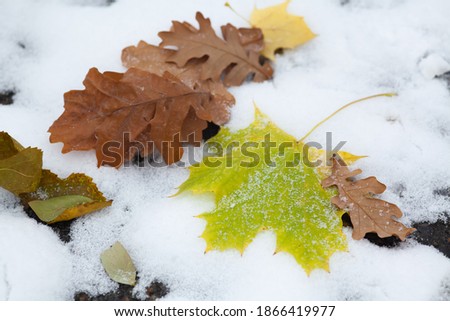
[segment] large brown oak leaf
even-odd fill
[[[62,152],[66,153],[75,150],[95,150],[99,166],[105,165],[119,167],[126,161],[131,159],[138,151],[141,156],[151,155],[154,147],[160,152],[168,165],[181,159],[183,153],[182,142],[199,142],[202,137],[202,131],[207,125],[208,121],[223,124],[229,119],[228,106],[214,102],[211,92],[200,89],[193,89],[168,72],[160,75],[133,68],[124,73],[107,72],[101,73],[95,68],[91,68],[84,81],[85,89],[68,91],[64,96],[65,110],[49,129],[51,143],[64,142]]]

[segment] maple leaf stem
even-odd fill
[[[365,97],[351,102],[343,106],[328,116],[318,123],[299,140],[298,143],[303,142],[309,136],[319,127],[324,123],[341,111],[357,103],[375,98],[380,97],[393,97],[398,95],[395,93],[381,93],[383,94],[378,94]]]
[[[223,5],[226,7],[227,7],[234,13],[239,17],[245,21],[250,25],[252,25],[250,21],[245,18],[245,17],[240,14],[231,6],[229,2],[227,2]]]

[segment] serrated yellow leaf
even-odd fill
[[[272,60],[275,60],[274,52],[280,48],[285,48],[292,49],[310,40],[316,36],[307,25],[302,17],[290,14],[286,10],[291,0],[287,0],[281,4],[262,9],[257,9],[255,8],[250,17],[250,21],[253,26],[261,29],[263,33],[265,46],[261,54]]]
[[[215,194],[216,208],[210,212],[198,215],[208,223],[201,237],[206,241],[206,251],[236,249],[242,254],[259,232],[266,230],[272,231],[277,237],[276,252],[286,252],[291,254],[307,273],[317,268],[328,270],[328,261],[333,252],[346,250],[346,240],[342,230],[341,212],[331,204],[330,199],[337,194],[335,189],[324,190],[320,184],[321,179],[320,168],[310,167],[308,162],[301,161],[295,164],[296,159],[302,160],[305,144],[280,129],[257,109],[254,122],[244,129],[234,132],[225,128],[209,141],[210,146],[222,146],[213,157],[204,157],[200,165],[190,167],[190,177],[179,187],[179,193],[190,191],[197,193],[211,193]],[[268,136],[275,146],[268,151],[262,144]],[[342,153],[343,158],[353,159],[354,155]],[[283,143],[292,146],[281,151],[280,147]],[[244,144],[253,146],[244,151]],[[322,152],[316,151],[316,156],[321,158]],[[256,156],[260,161],[251,163]],[[253,152],[253,157],[249,157],[248,151]],[[238,143],[240,147],[230,147]]]

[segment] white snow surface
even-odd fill
[[[183,20],[196,24],[194,16],[198,9],[211,19],[216,30],[227,21],[241,27],[248,25],[223,5],[225,1],[119,0],[109,6],[98,0],[33,1],[1,0],[0,5],[0,91],[16,89],[14,104],[0,107],[0,130],[7,131],[25,146],[36,146],[44,150],[44,165],[62,177],[74,172],[83,172],[92,176],[107,198],[115,200],[111,207],[73,222],[70,243],[62,243],[51,228],[29,219],[15,197],[0,190],[0,300],[70,300],[77,291],[86,291],[93,295],[113,290],[118,287],[104,272],[99,259],[100,253],[118,239],[128,250],[139,272],[139,282],[134,291],[143,298],[146,285],[157,279],[169,285],[170,293],[163,300],[279,300],[417,300],[450,299],[450,260],[433,248],[408,240],[396,248],[381,248],[364,240],[352,241],[351,230],[345,228],[350,250],[332,255],[329,273],[318,269],[308,276],[289,254],[274,254],[275,235],[269,231],[259,234],[242,256],[236,251],[204,253],[205,243],[200,237],[206,222],[193,217],[212,208],[211,198],[187,196],[168,198],[189,175],[185,168],[96,168],[95,152],[77,152],[61,155],[61,144],[50,144],[47,130],[63,111],[63,93],[72,89],[83,89],[82,81],[89,68],[95,66],[102,71],[124,71],[120,58],[122,48],[143,41],[159,44],[158,31],[169,30],[171,20]],[[325,132],[332,132],[334,142],[347,141],[344,149],[354,154],[371,156],[357,163],[364,172],[362,176],[374,175],[389,187],[382,198],[398,204],[404,213],[404,224],[425,221],[433,222],[450,212],[450,199],[433,192],[450,186],[450,92],[443,80],[434,77],[450,60],[450,0],[361,0],[339,1],[293,0],[288,8],[290,12],[302,16],[318,36],[307,44],[276,57],[274,79],[263,83],[248,83],[230,90],[237,97],[229,127],[234,130],[247,126],[253,119],[253,100],[280,128],[300,138],[316,123],[347,102],[376,93],[397,92],[398,96],[367,101],[340,113],[317,130],[308,138],[325,144]],[[248,18],[255,4],[259,7],[275,4],[281,0],[231,1],[232,7]]]

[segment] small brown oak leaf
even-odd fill
[[[263,34],[261,29],[257,28],[238,28],[237,31],[240,42],[240,44],[244,47],[247,52],[253,51],[258,53],[262,51],[264,47],[264,39]],[[232,34],[236,32],[236,27],[229,23],[227,25],[221,26],[222,36],[227,41],[232,35]]]
[[[374,194],[381,194],[386,190],[386,186],[378,181],[374,176],[359,180],[354,180],[351,178],[363,172],[359,169],[350,172],[347,166],[333,156],[332,175],[322,181],[323,188],[334,186],[338,187],[338,195],[332,198],[331,202],[339,208],[348,212],[353,226],[353,232],[352,237],[357,240],[362,239],[367,233],[376,232],[380,238],[395,236],[403,240],[410,234],[416,229],[407,227],[393,218],[400,218],[402,214],[401,210],[394,204],[373,197]]]
[[[225,40],[217,36],[212,27],[210,20],[205,18],[199,11],[195,16],[199,24],[199,30],[186,22],[173,21],[172,31],[162,32],[158,34],[162,40],[159,47],[176,47],[177,49],[174,54],[169,57],[168,62],[174,62],[180,67],[186,66],[191,59],[201,59],[200,72],[200,80],[212,79],[214,81],[219,81],[223,78],[223,82],[225,86],[237,86],[242,84],[248,77],[252,77],[254,82],[261,82],[272,77],[273,71],[268,60],[261,64],[259,60],[260,56],[258,51],[251,50],[253,45],[259,47],[258,41],[250,40],[250,43],[254,42],[251,47],[248,42],[245,46],[242,43],[242,36],[243,32],[230,24],[223,28],[224,32]]]

